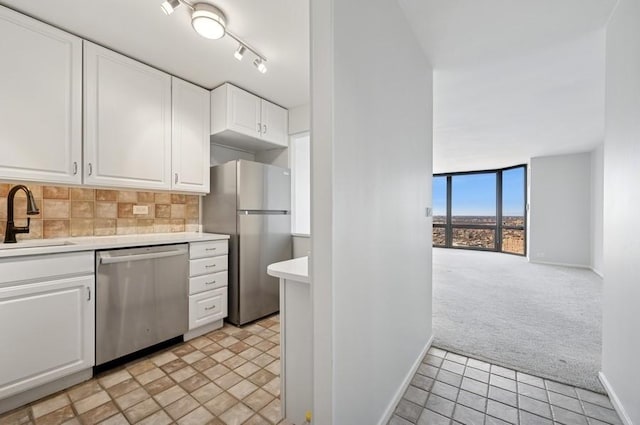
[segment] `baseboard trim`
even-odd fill
[[[586,269],[593,270],[591,266],[590,265],[574,264],[569,263],[551,262],[528,259],[530,263],[557,266],[568,267]]]
[[[590,267],[591,271],[592,271],[596,274],[602,278],[604,278],[603,273],[600,271],[592,267]]]
[[[598,375],[599,379],[608,395],[613,406],[615,410],[618,414],[624,425],[633,425],[633,423],[628,415],[625,410],[620,400],[606,377],[602,371]]]
[[[422,360],[433,343],[434,338],[433,334],[429,339],[414,363],[395,394],[393,398],[385,410],[382,418],[378,421],[378,425],[386,425],[393,415],[395,408],[402,398],[412,379],[420,365]]]

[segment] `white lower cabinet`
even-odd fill
[[[222,319],[227,318],[228,294],[227,290],[228,280],[228,240],[190,243],[190,268],[189,291],[189,332],[184,339],[190,339],[222,326]]]
[[[95,319],[93,257],[92,253],[57,254],[0,260],[0,268],[15,272],[0,277],[0,333],[3,342],[0,347],[0,400],[93,367],[95,359],[94,343]],[[69,264],[79,265],[78,269],[70,271]]]

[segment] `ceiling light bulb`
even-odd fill
[[[165,0],[161,5],[161,7],[164,13],[168,15],[172,14],[174,11],[180,4],[179,0]]]
[[[245,46],[244,46],[241,44],[240,44],[237,49],[234,53],[234,57],[239,61],[241,61],[246,50]]]
[[[267,72],[267,68],[264,62],[261,58],[258,58],[254,60],[254,65],[258,70],[259,72],[263,73],[263,74]]]
[[[192,25],[195,31],[202,36],[209,39],[220,39],[225,35],[226,29],[226,21],[223,13],[218,9],[210,4],[202,3],[194,4],[194,9],[192,13]]]

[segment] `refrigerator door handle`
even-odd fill
[[[238,215],[289,215],[291,211],[283,210],[238,210]]]

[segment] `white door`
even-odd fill
[[[210,92],[207,90],[173,77],[172,82],[172,163],[173,175],[172,188],[176,190],[203,193],[209,193],[210,144],[209,139],[210,127],[209,123],[210,115]]]
[[[260,137],[261,126],[260,122],[261,110],[261,99],[254,95],[236,87],[231,85],[227,85],[228,106],[228,120],[227,127],[231,130],[254,137]]]
[[[80,183],[82,111],[82,42],[79,38],[0,6],[0,79],[0,144],[2,151],[0,158],[0,178],[58,183]]]
[[[287,110],[272,103],[262,99],[261,106],[262,134],[262,139],[268,142],[285,147],[288,146],[287,140],[288,130],[288,114]]]
[[[171,189],[171,77],[167,74],[109,50],[85,41],[84,46],[84,171],[85,183],[97,186],[125,187],[155,189]]]
[[[0,347],[0,399],[16,394],[93,366],[95,357],[94,344],[95,323],[94,302],[94,276],[79,277],[0,288],[0,332],[3,342]]]

